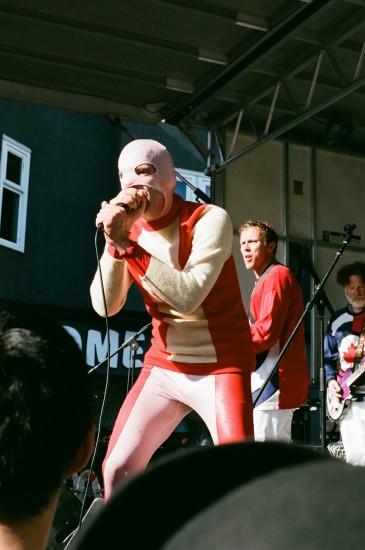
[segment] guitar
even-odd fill
[[[338,422],[344,415],[351,400],[355,399],[351,392],[351,387],[355,382],[365,371],[365,363],[360,366],[354,371],[351,369],[346,370],[343,376],[337,376],[337,381],[341,388],[342,392],[342,396],[340,401],[332,395],[331,391],[327,387],[326,401],[328,418],[334,422]]]

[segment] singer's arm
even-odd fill
[[[167,263],[158,252],[158,245],[152,253],[137,245],[134,252],[128,253],[118,261],[118,254],[111,255],[110,251],[103,254],[109,254],[110,258],[104,260],[102,266],[103,276],[108,282],[108,292],[106,292],[109,312],[114,315],[125,302],[126,292],[130,285],[131,275],[121,268],[120,275],[124,277],[124,285],[118,279],[118,264],[128,265],[135,278],[141,282],[146,292],[175,310],[185,314],[195,311],[203,302],[213,287],[225,263],[232,254],[233,231],[231,219],[224,210],[216,206],[208,205],[205,210],[204,214],[196,223],[193,232],[191,250],[187,261],[183,269],[178,269]],[[91,289],[93,294],[100,292],[100,285],[95,285],[95,279]],[[92,304],[99,314],[102,309],[101,299],[97,310],[95,297]]]
[[[181,270],[166,264],[161,258],[153,254],[148,267],[143,278],[143,285],[154,295],[173,309],[184,314],[189,314],[196,310],[201,305],[212,289],[220,274],[224,265],[232,254],[233,240],[233,229],[231,220],[226,211],[216,205],[206,205],[204,212],[195,223],[192,233],[191,250],[186,263]]]
[[[124,305],[126,300],[129,288],[132,284],[133,280],[128,271],[126,262],[122,260],[116,260],[107,252],[108,246],[107,244],[100,260],[100,268],[96,272],[90,288],[91,299],[94,310],[103,317],[116,315]],[[102,285],[103,284],[106,301],[107,312],[105,308]],[[101,272],[102,282],[100,276],[100,269]]]
[[[109,202],[103,201],[101,208],[96,217],[96,226],[102,230],[105,236],[106,246],[90,288],[91,298],[93,307],[98,314],[104,317],[114,315],[122,308],[126,300],[129,288],[132,283],[132,278],[129,273],[125,262],[116,260],[108,253],[108,249],[111,245],[120,255],[132,249],[136,243],[129,238],[131,229],[136,220],[140,218],[146,208],[146,198],[143,191],[133,189],[127,193],[119,193],[117,197]],[[104,302],[105,294],[106,305]]]
[[[167,255],[172,243],[165,242],[165,247],[158,237],[154,242],[146,243],[146,248],[137,245],[134,251],[125,255],[125,260],[134,276],[153,300],[158,300],[175,310],[183,314],[190,314],[201,306],[216,282],[225,263],[232,254],[233,238],[233,231],[231,219],[225,211],[217,206],[207,205],[192,229],[192,240],[184,244],[180,242],[179,252],[187,258],[185,265],[181,268],[173,265]]]

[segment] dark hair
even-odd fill
[[[264,238],[266,244],[273,242],[277,243],[273,252],[276,253],[278,240],[278,236],[274,229],[273,229],[272,225],[265,221],[261,220],[247,220],[239,227],[239,235],[245,230],[251,227],[255,227],[259,228],[261,236]]]
[[[25,311],[0,308],[0,521],[12,522],[39,514],[47,505],[54,494],[60,487],[70,464],[93,422],[91,395],[86,365],[82,353],[73,337],[55,320],[34,310]]]
[[[354,275],[360,276],[362,280],[365,284],[365,262],[355,261],[354,263],[345,265],[341,267],[337,273],[336,279],[337,283],[344,287],[349,283],[349,278]]]

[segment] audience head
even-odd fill
[[[0,522],[11,524],[31,518],[43,512],[59,492],[65,477],[83,467],[90,458],[94,444],[94,434],[91,397],[87,369],[81,351],[72,336],[55,320],[39,312],[35,308],[25,309],[0,305],[0,446],[1,450],[0,469]]]

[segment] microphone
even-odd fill
[[[346,232],[352,233],[355,229],[356,228],[356,224],[348,224],[342,229]]]
[[[126,211],[127,212],[131,210],[131,209],[127,204],[123,203],[120,203],[117,205],[125,209]],[[104,229],[104,227],[102,223],[100,223],[99,225],[98,223],[97,229],[102,230]]]

